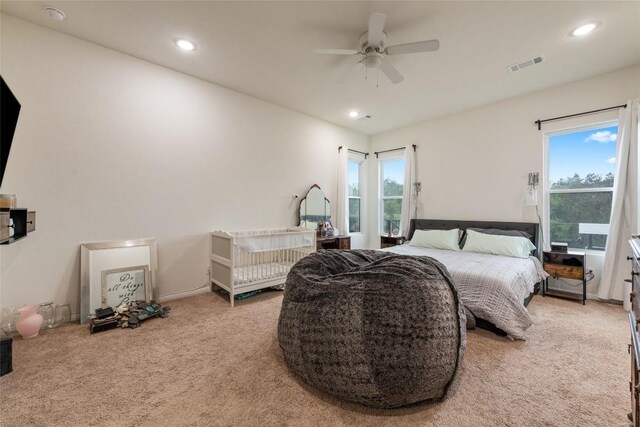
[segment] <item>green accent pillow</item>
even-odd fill
[[[410,245],[428,248],[443,249],[456,251],[460,251],[459,242],[459,230],[458,228],[450,230],[415,230],[412,238],[409,243]]]
[[[528,238],[521,237],[485,234],[468,229],[466,241],[462,250],[464,251],[484,253],[522,258],[526,258],[530,256],[532,250],[537,249]]]

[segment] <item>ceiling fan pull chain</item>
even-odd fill
[[[380,87],[378,86],[379,82],[379,68],[380,67],[376,68],[376,88]]]

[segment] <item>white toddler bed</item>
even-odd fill
[[[299,260],[316,250],[316,232],[302,227],[295,227],[283,229],[257,230],[236,232],[212,231],[210,237],[210,279],[212,286],[221,288],[229,292],[231,306],[234,307],[234,296],[241,293],[284,284],[287,275],[291,267]]]

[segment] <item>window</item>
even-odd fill
[[[617,126],[612,124],[595,128],[586,128],[548,135],[548,194],[546,199],[548,204],[550,241],[567,243],[570,248],[604,250],[608,234],[612,202],[616,154]]]
[[[362,162],[360,161],[349,159],[348,164],[348,189],[349,204],[348,208],[349,224],[349,233],[357,233],[361,232],[361,166]]]
[[[380,185],[381,191],[381,233],[386,234],[389,232],[398,232],[400,225],[401,212],[403,195],[404,173],[404,158],[398,159],[381,160],[381,181]]]

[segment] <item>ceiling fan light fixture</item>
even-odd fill
[[[382,55],[378,53],[368,53],[362,61],[366,68],[378,68],[382,62]]]

